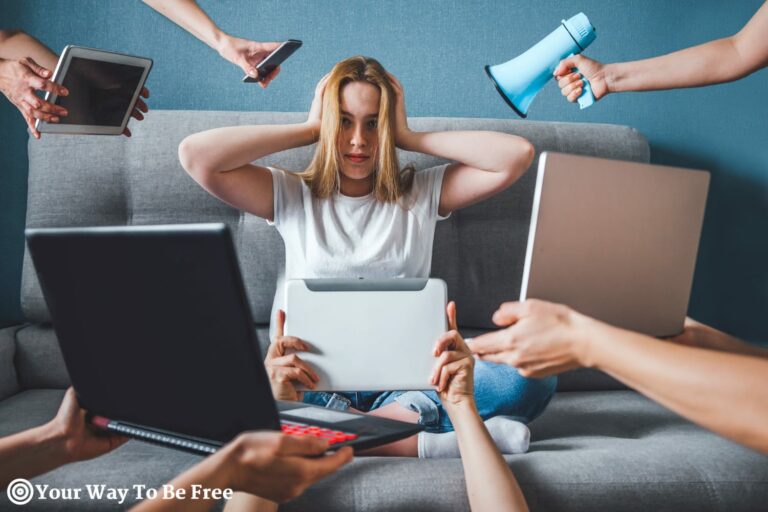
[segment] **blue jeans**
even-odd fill
[[[477,361],[474,373],[475,398],[480,415],[485,420],[498,415],[510,416],[523,423],[528,423],[541,414],[553,395],[557,381],[556,377],[533,379],[522,377],[515,368],[505,365]],[[340,409],[351,407],[364,412],[368,412],[395,402],[409,409],[419,413],[419,423],[426,426],[428,432],[442,433],[452,431],[453,427],[447,414],[443,408],[436,391],[391,391],[389,392],[305,392],[303,401],[311,404]]]

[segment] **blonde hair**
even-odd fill
[[[374,59],[362,56],[355,56],[337,63],[332,70],[324,90],[319,138],[314,156],[308,168],[299,175],[310,188],[314,197],[327,198],[340,189],[340,158],[336,144],[341,128],[340,94],[343,87],[352,81],[364,81],[377,87],[380,91],[380,98],[377,127],[378,137],[378,145],[374,170],[374,195],[377,200],[383,202],[393,202],[398,200],[411,188],[414,169],[410,166],[401,170],[398,162],[394,137],[394,111],[396,104],[395,91],[384,67]]]

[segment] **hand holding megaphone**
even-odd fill
[[[560,26],[521,55],[502,64],[485,66],[485,71],[503,100],[521,117],[527,117],[529,106],[538,93],[554,75],[554,71],[563,60],[571,59],[586,49],[596,38],[596,30],[582,12],[566,20],[562,20]],[[575,96],[581,109],[587,108],[594,103],[595,99],[588,79],[581,76],[581,93]],[[583,74],[584,70],[578,67]]]
[[[562,94],[570,102],[575,102],[581,95],[584,90],[584,78],[590,84],[595,100],[599,100],[609,92],[603,64],[597,61],[581,55],[575,55],[561,61],[555,70],[554,75],[557,80]]]

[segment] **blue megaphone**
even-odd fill
[[[596,38],[595,30],[584,13],[580,13],[567,20],[563,20],[559,27],[523,54],[502,64],[491,66],[486,65],[485,70],[499,93],[506,102],[518,115],[525,118],[531,103],[539,91],[553,76],[553,72],[561,60],[584,51]],[[578,100],[581,110],[593,104],[595,99],[588,81],[583,77],[584,86],[582,93]]]

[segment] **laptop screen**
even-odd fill
[[[117,420],[225,443],[244,430],[279,428],[277,412],[263,365],[231,237],[224,225],[199,225],[185,228],[140,227],[28,230],[28,243],[73,385],[84,408],[89,412]]]

